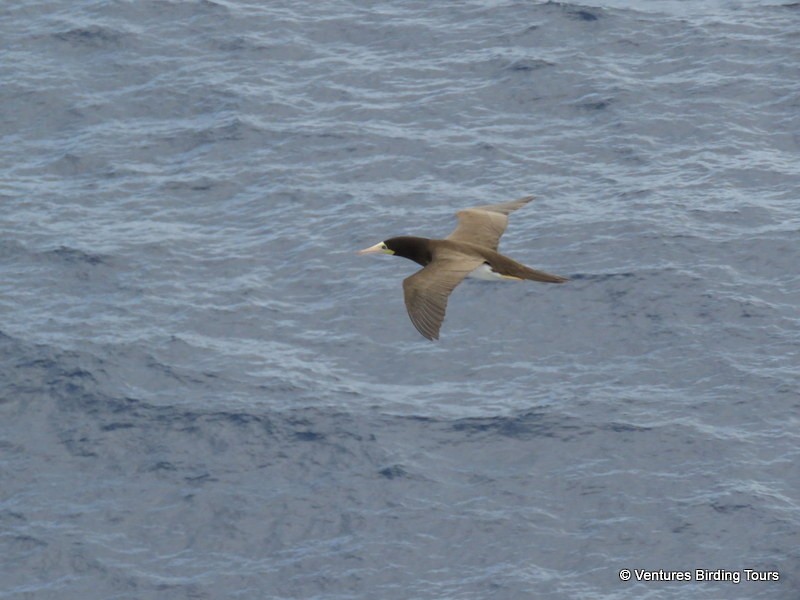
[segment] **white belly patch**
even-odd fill
[[[496,272],[495,272],[486,262],[472,271],[467,277],[471,278],[489,281],[497,281],[502,280],[506,281],[513,280],[520,280],[516,277],[502,275]]]

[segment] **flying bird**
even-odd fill
[[[567,278],[532,269],[498,252],[498,243],[508,224],[508,215],[533,200],[534,196],[527,196],[511,202],[468,208],[457,213],[458,225],[450,235],[443,239],[432,239],[410,236],[393,237],[358,252],[359,254],[382,253],[404,257],[420,264],[423,268],[403,281],[404,297],[409,317],[418,331],[428,340],[438,340],[450,293],[466,277],[488,280],[530,280],[551,283],[564,283]]]

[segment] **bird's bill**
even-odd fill
[[[357,254],[361,255],[373,253],[381,253],[392,254],[394,253],[386,248],[383,242],[380,242],[372,246],[364,249],[357,252]]]

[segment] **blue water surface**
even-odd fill
[[[310,3],[250,0],[31,0],[0,4],[0,522],[0,599],[295,599],[795,599],[800,591],[800,245],[800,5],[786,2],[606,0],[592,3],[479,0],[456,2],[326,0]],[[354,251],[395,235],[446,236],[459,209],[529,195],[538,199],[513,215],[500,249],[527,265],[570,277],[568,284],[465,282],[453,292],[440,343],[424,340],[407,319],[400,282],[419,267],[404,259],[356,257]],[[635,570],[691,571],[690,582],[638,581]],[[744,569],[778,574],[779,581],[747,581]],[[696,581],[695,569],[712,570],[728,581]]]

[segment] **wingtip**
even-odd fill
[[[432,342],[438,341],[439,337],[439,332],[425,331],[418,327],[416,323],[414,323],[416,329],[423,337]]]

